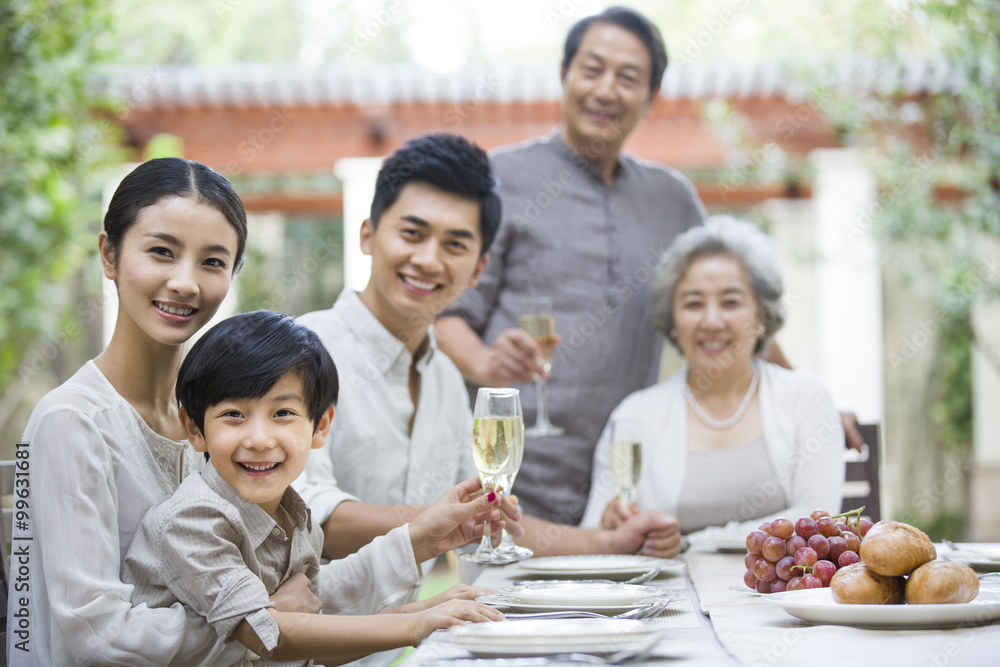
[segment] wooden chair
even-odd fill
[[[858,508],[863,505],[865,509],[863,514],[877,523],[881,518],[879,475],[880,469],[880,423],[859,424],[858,428],[865,442],[861,452],[850,449],[846,450],[845,489],[841,512]]]

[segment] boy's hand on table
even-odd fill
[[[471,586],[464,584],[458,584],[439,594],[427,599],[395,607],[386,611],[386,613],[407,613],[425,611],[435,606],[454,599],[474,600],[479,596],[496,593],[491,589]]]
[[[268,598],[275,603],[275,610],[282,612],[319,613],[322,608],[322,604],[318,597],[313,594],[309,578],[301,572],[297,572],[279,586],[273,595]]]
[[[442,603],[422,612],[414,613],[415,626],[411,635],[411,645],[418,646],[422,640],[435,630],[471,622],[499,621],[504,619],[504,614],[484,604],[468,600],[455,599]]]

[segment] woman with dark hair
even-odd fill
[[[679,236],[663,255],[650,284],[651,321],[683,355],[688,366],[663,382],[628,396],[612,413],[595,451],[591,490],[582,525],[612,527],[641,508],[662,510],[677,517],[682,531],[691,542],[732,536],[742,538],[762,521],[782,515],[795,519],[817,509],[840,510],[844,473],[844,436],[839,416],[825,387],[812,373],[785,369],[758,358],[784,322],[783,285],[776,250],[767,235],[750,223],[718,215]],[[633,420],[640,430],[643,452],[635,505],[626,508],[619,502],[611,472],[611,431],[619,420]]]
[[[199,618],[178,605],[168,609],[133,608],[129,602],[131,587],[121,582],[119,568],[135,530],[147,509],[169,496],[186,475],[201,468],[204,459],[187,444],[173,393],[185,342],[217,313],[241,260],[248,230],[242,202],[226,179],[203,164],[173,157],[145,162],[124,178],[111,200],[98,241],[105,276],[115,282],[119,303],[115,330],[107,348],[39,402],[28,421],[23,437],[30,476],[29,520],[15,524],[14,544],[26,545],[24,588],[9,595],[8,657],[12,665],[131,664],[223,661],[226,647]]]
[[[176,603],[163,609],[129,604],[133,586],[122,583],[121,564],[148,509],[169,498],[187,475],[202,470],[205,460],[187,441],[174,391],[185,343],[217,313],[242,259],[248,232],[243,204],[227,180],[203,164],[169,157],[144,163],[123,179],[111,201],[98,242],[105,276],[115,282],[119,304],[114,333],[106,349],[39,402],[28,421],[19,451],[17,495],[25,515],[14,527],[16,582],[8,603],[8,658],[11,665],[216,665],[240,663],[244,645],[218,636],[206,619]],[[476,537],[482,510],[455,486],[420,526],[370,550],[323,566],[316,584],[317,599],[305,574],[292,574],[270,597],[277,611],[369,614],[385,610],[420,581],[416,558],[429,558]],[[474,597],[478,590],[465,587],[449,597]],[[374,575],[368,580],[351,574],[358,570]]]

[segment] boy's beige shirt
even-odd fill
[[[223,639],[229,638],[238,624],[246,619],[268,651],[277,646],[279,627],[266,609],[275,605],[268,599],[283,581],[300,571],[311,579],[315,592],[319,570],[319,557],[323,544],[323,531],[311,521],[308,508],[293,488],[286,491],[279,506],[292,520],[293,530],[290,536],[259,506],[246,500],[227,484],[209,460],[202,472],[187,477],[171,498],[148,512],[135,536],[122,568],[123,581],[134,585],[132,604],[145,603],[151,607],[168,607],[178,601],[205,618]]]

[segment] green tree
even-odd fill
[[[43,333],[54,334],[70,321],[62,317],[66,288],[93,243],[93,229],[100,213],[99,201],[89,183],[115,125],[92,114],[102,105],[88,92],[88,78],[94,66],[103,61],[109,49],[109,14],[102,0],[76,0],[72,2],[32,0],[4,0],[0,5],[0,23],[4,31],[0,40],[0,243],[0,396],[20,377],[18,369],[27,352]],[[81,233],[87,234],[87,243],[80,243]],[[0,405],[0,425],[5,419]]]
[[[869,157],[880,186],[879,200],[869,219],[873,233],[881,244],[884,275],[905,285],[935,314],[928,335],[935,349],[925,378],[911,378],[923,386],[925,412],[920,416],[938,448],[921,459],[926,464],[954,462],[962,472],[972,469],[973,419],[972,351],[977,348],[1000,371],[996,332],[981,331],[974,314],[976,305],[1000,297],[1000,274],[995,264],[1000,242],[1000,14],[1000,5],[992,0],[926,0],[898,5],[922,28],[928,53],[936,57],[935,68],[925,74],[928,90],[915,96],[901,89],[887,96],[884,90],[825,89],[829,102],[824,109],[844,131],[845,139],[859,146]],[[903,494],[902,519],[922,524],[933,536],[959,539],[970,507],[967,482],[950,485],[952,492],[937,494],[930,513],[912,501],[928,489],[919,483]],[[890,24],[880,36],[889,47],[897,37]],[[911,447],[903,464],[915,465]]]
[[[977,346],[996,363],[996,355],[985,332],[978,331],[972,316],[975,302],[1000,296],[1000,277],[982,250],[1000,244],[1000,8],[1000,4],[989,0],[926,0],[908,8],[926,27],[927,40],[946,65],[948,87],[913,99],[901,92],[889,97],[872,93],[853,94],[846,99],[854,113],[835,115],[867,151],[882,185],[882,195],[871,223],[891,261],[894,249],[902,249],[912,261],[887,267],[904,273],[904,279],[933,301],[940,315],[936,369],[937,388],[930,400],[929,416],[937,426],[939,442],[962,455],[969,452],[972,440],[971,348]],[[945,187],[963,195],[956,201],[946,201],[942,196]]]

